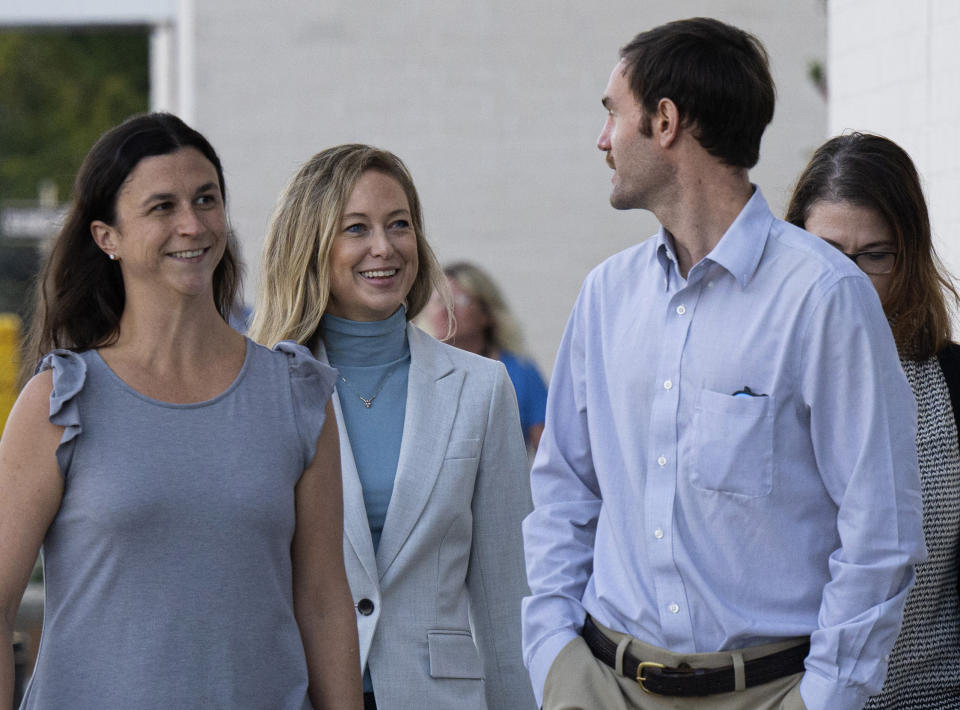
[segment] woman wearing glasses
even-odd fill
[[[532,454],[536,452],[544,427],[547,387],[533,361],[523,354],[523,339],[518,322],[509,309],[500,289],[489,274],[471,262],[458,262],[446,265],[443,270],[453,295],[453,321],[450,320],[450,312],[437,291],[425,308],[424,326],[432,335],[461,349],[503,362],[516,392],[525,441]]]
[[[960,347],[950,341],[950,323],[945,295],[954,303],[959,297],[934,252],[928,214],[917,172],[908,154],[889,139],[867,134],[853,133],[833,138],[819,148],[799,178],[785,219],[818,235],[851,257],[873,282],[893,330],[904,371],[914,391],[918,408],[917,446],[922,488],[924,527],[929,559],[916,567],[916,582],[907,600],[901,631],[891,655],[887,678],[881,694],[870,699],[866,709],[960,708],[960,597],[958,593],[958,555],[960,536],[960,452],[958,448],[960,389]]]

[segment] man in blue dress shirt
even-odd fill
[[[774,108],[774,89],[764,49],[755,37],[712,19],[677,21],[640,34],[622,50],[602,99],[608,115],[597,144],[613,171],[610,201],[616,209],[648,209],[663,225],[657,235],[606,260],[587,277],[568,323],[551,381],[544,435],[531,473],[535,509],[523,524],[531,596],[524,600],[524,659],[544,710],[662,708],[847,710],[858,708],[881,686],[916,562],[925,557],[915,445],[915,405],[878,298],[869,281],[847,257],[826,243],[776,218],[748,176]]]

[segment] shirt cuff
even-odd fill
[[[559,652],[571,641],[577,637],[576,633],[568,629],[564,629],[546,639],[539,647],[531,658],[528,667],[538,708],[542,706],[545,681],[550,669]]]
[[[869,697],[868,693],[860,687],[842,684],[838,681],[826,678],[814,671],[807,670],[801,680],[800,687],[800,693],[807,710],[861,710]]]

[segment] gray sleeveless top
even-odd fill
[[[150,399],[129,387],[111,371],[97,352],[55,351],[44,358],[42,369],[54,369],[49,420],[66,428],[56,454],[65,483],[62,504],[44,540],[45,603],[44,626],[35,671],[21,707],[31,710],[168,710],[172,708],[308,710],[306,660],[293,609],[290,548],[295,526],[294,486],[314,455],[336,371],[314,360],[306,348],[282,342],[274,352],[247,340],[245,361],[235,381],[219,396],[199,404],[171,404]]]

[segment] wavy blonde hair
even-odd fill
[[[498,350],[507,350],[516,353],[523,353],[523,338],[519,324],[508,307],[500,289],[491,277],[481,268],[469,262],[455,262],[444,267],[444,272],[447,277],[479,303],[489,317],[489,324],[484,335],[488,345]],[[455,338],[455,323],[451,327]]]
[[[441,284],[443,276],[436,258],[425,237],[421,204],[410,173],[400,158],[388,151],[361,144],[344,144],[324,150],[308,160],[294,176],[279,197],[262,251],[260,287],[249,335],[258,342],[271,346],[282,340],[293,340],[304,345],[313,338],[328,304],[330,292],[330,256],[334,238],[339,232],[345,207],[360,177],[369,170],[380,171],[394,178],[401,186],[408,201],[417,247],[418,273],[406,298],[406,318],[411,320],[423,309],[434,289]]]

